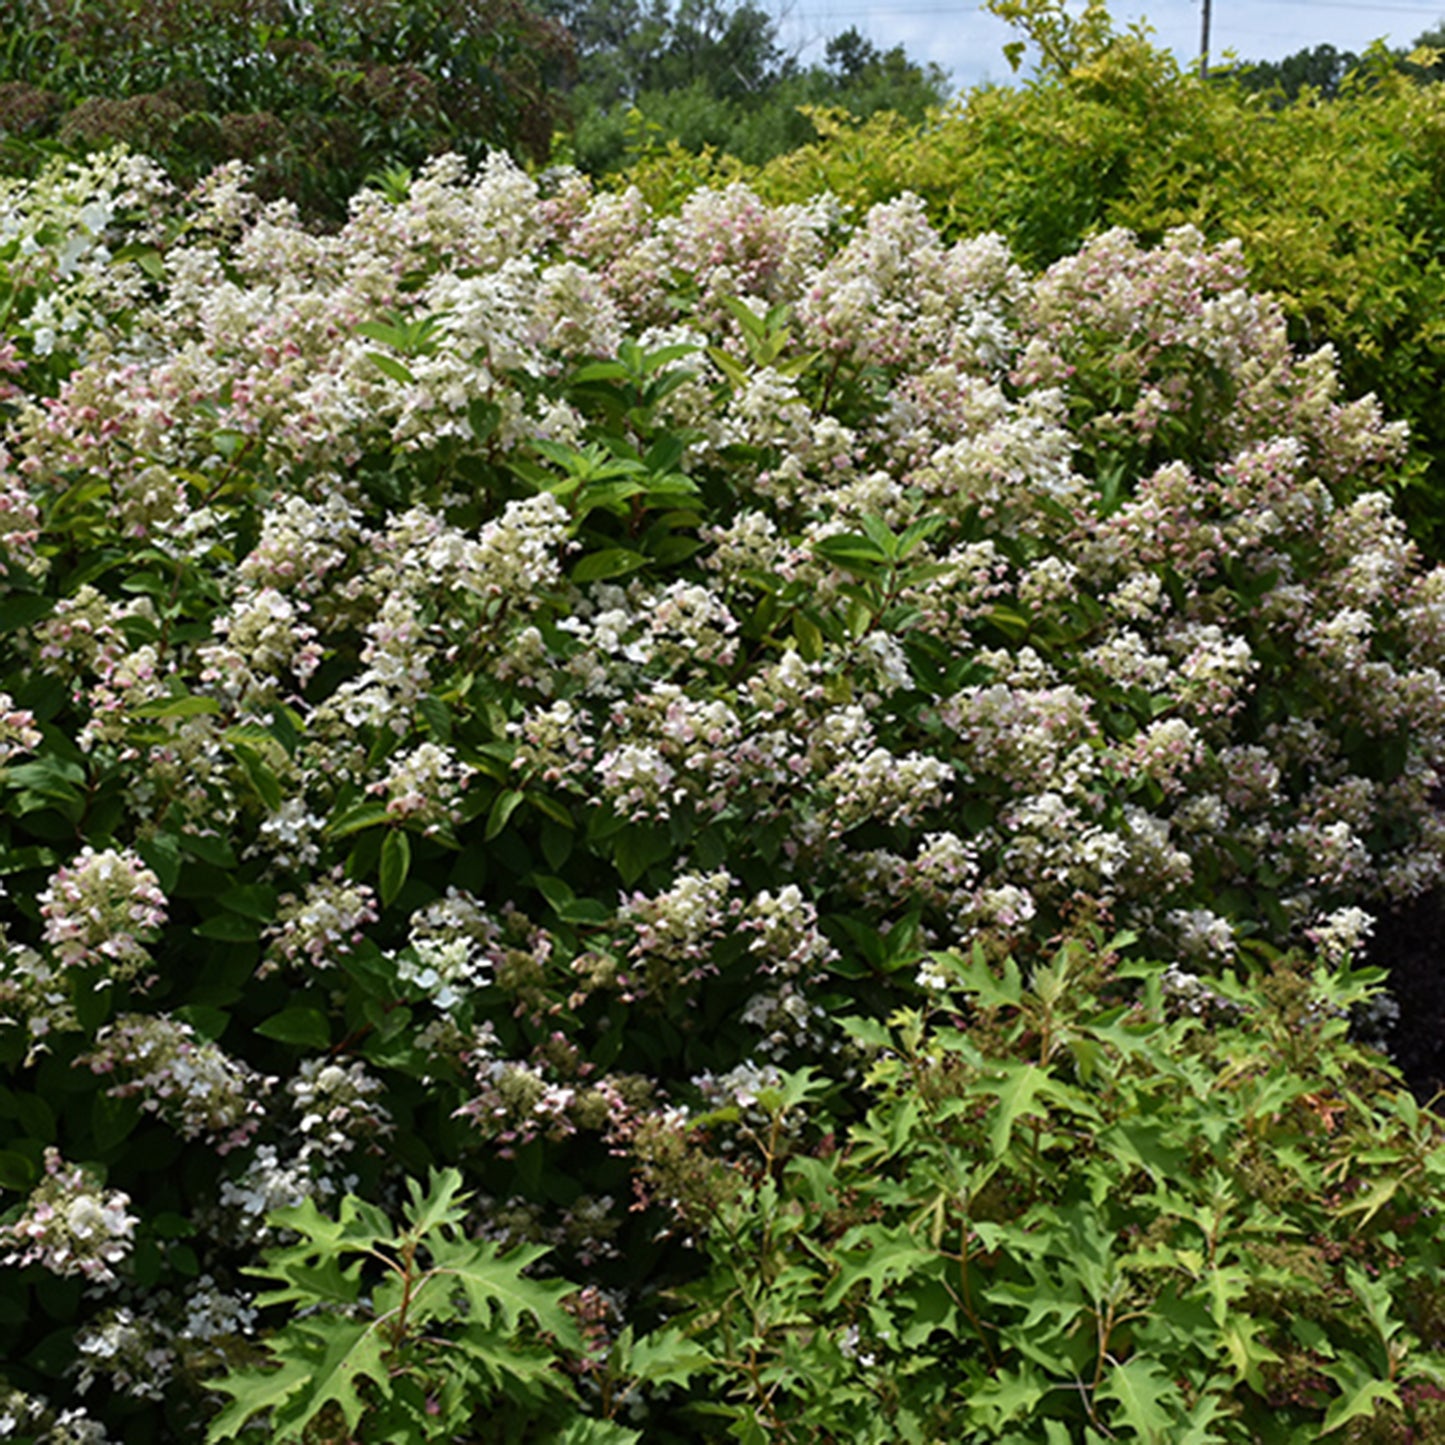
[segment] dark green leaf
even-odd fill
[[[573,581],[580,584],[624,575],[638,570],[647,565],[648,559],[645,555],[625,548],[610,548],[584,555],[574,567],[571,576]]]
[[[330,1044],[330,1027],[324,1014],[318,1009],[303,1005],[293,1005],[257,1025],[254,1031],[260,1035],[281,1042],[321,1050],[327,1049]]]
[[[222,912],[204,920],[192,930],[199,937],[227,942],[253,942],[261,935],[262,921],[232,912]]]
[[[388,906],[395,900],[405,883],[411,867],[411,845],[409,836],[404,830],[396,829],[388,832],[382,845],[379,872],[380,897],[383,906]]]

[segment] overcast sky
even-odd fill
[[[1001,47],[1014,36],[1008,27],[981,9],[976,0],[769,0],[763,0],[781,19],[780,34],[788,48],[800,50],[804,63],[821,58],[825,39],[854,25],[884,50],[901,43],[912,59],[939,63],[950,73],[954,87],[963,88],[987,80],[1006,82],[1011,78]],[[1392,0],[1374,5],[1348,0],[1212,0],[1210,54],[1214,58],[1231,49],[1242,59],[1275,59],[1323,43],[1358,52],[1379,37],[1392,46],[1404,46],[1445,17],[1445,0]],[[1120,30],[1135,20],[1146,20],[1156,33],[1156,42],[1174,51],[1182,62],[1196,61],[1199,51],[1201,24],[1200,0],[1154,0],[1149,5],[1115,2],[1110,11]]]

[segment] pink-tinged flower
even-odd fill
[[[41,916],[45,921],[44,938],[63,967],[99,969],[115,980],[130,980],[151,962],[144,942],[155,937],[166,918],[166,899],[155,874],[132,852],[108,849],[98,853],[88,845],[69,865],[58,870],[39,899]]]
[[[131,1199],[121,1191],[105,1191],[97,1172],[89,1167],[66,1163],[55,1148],[45,1150],[45,1178],[33,1190],[20,1218],[0,1232],[15,1247],[2,1262],[22,1266],[37,1263],[59,1276],[78,1276],[95,1283],[110,1283],[117,1277],[113,1268],[129,1255],[136,1218],[126,1212]]]

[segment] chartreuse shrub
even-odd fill
[[[1277,296],[1302,351],[1332,343],[1347,391],[1377,394],[1388,413],[1411,424],[1413,465],[1396,482],[1396,495],[1413,532],[1437,557],[1445,543],[1445,432],[1437,399],[1445,385],[1440,362],[1445,293],[1440,257],[1445,227],[1445,94],[1438,85],[1419,85],[1399,70],[1394,56],[1378,51],[1328,100],[1308,90],[1281,106],[1224,74],[1206,83],[1137,31],[1118,33],[1099,4],[1073,17],[1049,0],[1001,0],[992,8],[1016,23],[1038,65],[1023,86],[977,86],[922,123],[880,113],[860,122],[838,113],[814,115],[820,139],[757,169],[728,158],[709,163],[676,150],[653,155],[628,174],[656,204],[680,204],[691,185],[742,180],[774,203],[793,203],[826,189],[859,212],[908,190],[924,198],[930,219],[950,239],[996,230],[1026,266],[1043,269],[1109,228],[1124,226],[1152,245],[1177,225],[1196,225],[1211,241],[1241,240],[1252,286]]]
[[[789,1439],[892,1429],[900,1438],[1231,1439],[1423,1418],[1440,1344],[1432,1249],[1439,1128],[1344,1031],[1367,991],[1344,971],[1378,911],[1440,880],[1445,574],[1425,570],[1387,500],[1405,443],[1374,402],[1341,395],[1330,353],[1295,354],[1280,311],[1246,287],[1241,253],[1181,229],[1152,249],[1111,231],[1031,280],[996,237],[945,244],[910,197],[847,221],[832,200],[772,208],[741,187],[694,194],[672,218],[563,174],[547,191],[499,158],[474,175],[452,160],[355,197],[344,229],[317,236],[226,169],[183,197],[147,161],[115,155],[2,188],[5,443],[0,459],[0,863],[7,891],[0,984],[3,1418],[39,1439]]]

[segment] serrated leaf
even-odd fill
[[[1121,1416],[1149,1445],[1171,1445],[1175,1438],[1171,1431],[1175,1421],[1175,1412],[1165,1406],[1180,1401],[1177,1388],[1166,1371],[1156,1360],[1136,1356],[1111,1367],[1098,1393],[1103,1397],[1117,1402]]]
[[[971,1388],[966,1396],[968,1413],[982,1424],[996,1428],[1032,1410],[1052,1387],[1031,1363],[1024,1361],[1017,1371],[997,1375]]]
[[[377,1321],[353,1320],[337,1314],[310,1316],[305,1323],[306,1345],[301,1345],[297,1330],[282,1338],[278,1352],[284,1361],[295,1360],[310,1366],[306,1382],[299,1396],[294,1395],[276,1413],[277,1421],[293,1421],[302,1427],[333,1402],[339,1408],[350,1432],[354,1433],[367,1406],[355,1389],[360,1379],[372,1380],[385,1395],[391,1382],[383,1352],[383,1343]]]
[[[1377,1181],[1366,1194],[1341,1207],[1338,1212],[1343,1216],[1359,1213],[1361,1217],[1355,1227],[1362,1230],[1395,1195],[1403,1183],[1399,1176],[1387,1176]]]
[[[892,1031],[882,1022],[866,1016],[849,1016],[839,1020],[840,1027],[854,1040],[869,1049],[886,1050],[894,1048],[896,1044]]]
[[[1052,1092],[1053,1081],[1047,1071],[1032,1063],[1010,1065],[1003,1079],[982,1081],[974,1087],[976,1092],[996,1095],[998,1103],[990,1121],[989,1138],[992,1157],[999,1160],[1007,1151],[1015,1124],[1023,1117],[1047,1117],[1047,1110],[1037,1104],[1040,1095]]]
[[[918,1248],[906,1230],[889,1230],[874,1226],[860,1233],[857,1247],[838,1249],[838,1272],[823,1294],[823,1308],[832,1309],[857,1285],[865,1286],[867,1294],[874,1299],[881,1298],[888,1285],[916,1270],[936,1261],[936,1252]]]
[[[525,1317],[530,1317],[541,1331],[554,1337],[566,1349],[582,1349],[582,1339],[576,1320],[559,1303],[576,1288],[567,1282],[537,1280],[526,1277],[522,1271],[548,1252],[545,1248],[524,1247],[499,1258],[495,1244],[432,1235],[429,1239],[433,1261],[432,1273],[462,1290],[475,1320],[487,1322],[497,1317],[508,1334],[516,1331]]]
[[[1262,1365],[1277,1362],[1280,1357],[1273,1349],[1259,1340],[1260,1327],[1257,1321],[1248,1315],[1230,1314],[1225,1319],[1221,1329],[1221,1337],[1231,1364],[1237,1377],[1258,1392],[1263,1392],[1264,1387],[1260,1369]]]
[[[1357,1360],[1348,1359],[1322,1367],[1322,1372],[1341,1388],[1342,1393],[1332,1401],[1320,1429],[1320,1437],[1333,1433],[1355,1419],[1373,1415],[1378,1404],[1389,1403],[1398,1406],[1400,1402],[1397,1388],[1393,1382],[1378,1378]]]
[[[234,1397],[209,1424],[206,1437],[208,1445],[236,1438],[253,1417],[263,1412],[276,1410],[306,1385],[310,1375],[304,1362],[284,1362],[277,1368],[236,1372],[209,1382],[208,1387]],[[272,1435],[277,1441],[286,1437]]]
[[[427,1234],[443,1225],[459,1223],[465,1214],[465,1205],[471,1196],[462,1192],[462,1175],[456,1168],[449,1168],[439,1171],[433,1170],[425,1194],[416,1180],[408,1178],[407,1188],[412,1202],[406,1216],[412,1231],[419,1236]]]

